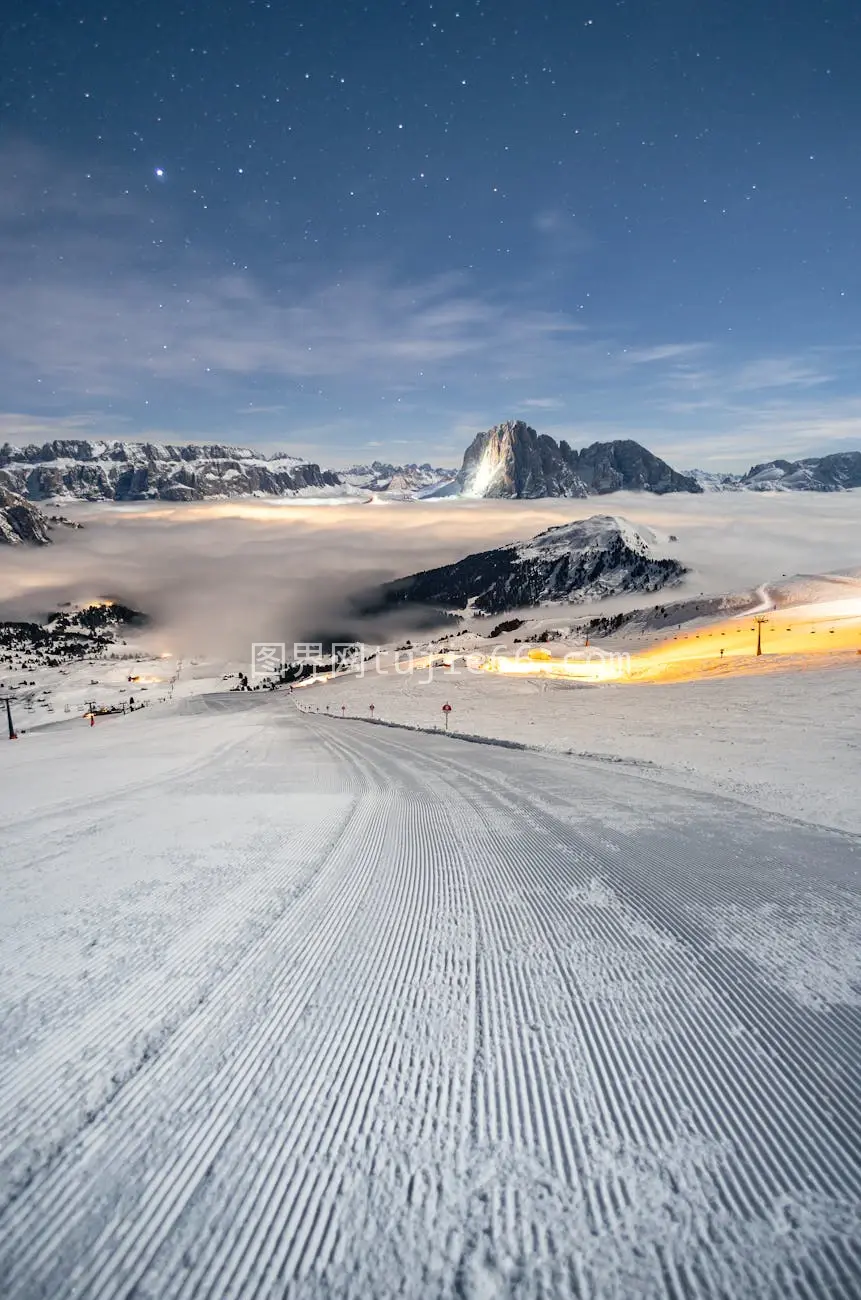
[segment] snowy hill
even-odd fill
[[[0,621],[0,662],[6,669],[31,671],[38,666],[55,666],[108,654],[122,639],[126,630],[143,628],[148,620],[144,614],[106,599],[83,605],[70,603],[48,614],[39,621]]]
[[[457,609],[473,606],[477,611],[494,614],[553,601],[586,602],[629,591],[654,591],[679,580],[686,570],[677,559],[657,557],[658,537],[651,531],[614,516],[596,515],[584,520],[549,528],[527,541],[467,556],[463,560],[388,583],[382,590],[382,606],[413,603]]]

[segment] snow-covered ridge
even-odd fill
[[[341,482],[366,490],[396,498],[408,498],[441,488],[454,481],[455,470],[432,466],[427,462],[420,464],[412,463],[400,466],[374,460],[370,465],[355,465],[345,470],[337,471]]]
[[[267,454],[231,444],[180,444],[115,440],[59,440],[19,447],[6,444],[0,448],[0,484],[34,502],[55,498],[124,501],[149,499],[196,500],[212,497],[256,495],[284,497],[331,496],[353,497],[364,491],[395,499],[409,499],[429,493],[454,481],[454,471],[433,467],[429,463],[398,466],[377,461],[341,471],[323,468],[317,463],[280,451]]]
[[[49,530],[54,522],[67,522],[54,517],[49,518],[37,507],[20,495],[8,489],[0,478],[0,543],[9,545],[28,544],[43,545],[51,542]]]
[[[55,440],[41,444],[29,444],[22,447],[15,447],[7,443],[0,450],[0,466],[18,463],[40,464],[51,463],[66,465],[82,462],[122,462],[139,465],[163,461],[181,461],[230,460],[273,465],[296,466],[304,463],[301,458],[279,452],[266,456],[249,448],[230,444],[177,444],[123,440]]]
[[[861,452],[842,452],[792,461],[778,459],[754,465],[743,475],[713,472],[695,469],[688,472],[704,491],[801,491],[824,492],[841,491],[861,487]]]
[[[60,440],[17,448],[6,443],[0,450],[0,483],[33,501],[60,498],[95,500],[198,500],[209,497],[260,494],[290,496],[343,486],[336,473],[281,451],[267,456],[243,447],[218,444],[170,444],[121,441]]]
[[[382,587],[382,606],[417,603],[448,609],[474,608],[480,612],[495,614],[553,602],[580,603],[632,591],[655,591],[679,581],[687,570],[679,560],[656,553],[664,548],[655,533],[619,517],[599,515],[545,530],[530,539],[467,556],[456,563],[411,575]]]
[[[518,549],[521,555],[533,554],[568,553],[574,550],[605,550],[620,538],[629,549],[645,556],[651,556],[654,549],[666,546],[666,539],[662,538],[652,529],[644,525],[635,525],[621,516],[605,515],[596,515],[585,519],[551,527],[538,534],[528,542],[519,544]]]

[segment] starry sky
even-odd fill
[[[475,431],[514,416],[576,445],[630,435],[684,467],[743,468],[760,459],[861,447],[861,9],[856,0],[626,0],[367,2],[125,0],[111,6],[80,0],[5,0],[0,26],[0,436],[18,442],[66,436],[220,440],[295,451],[334,465],[377,458],[455,464]]]

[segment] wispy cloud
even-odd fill
[[[675,362],[685,358],[701,355],[708,350],[709,345],[702,342],[689,342],[685,343],[668,343],[638,348],[623,348],[622,353],[622,359],[626,362],[636,365],[649,364],[670,361]]]
[[[741,392],[780,388],[810,388],[829,383],[835,378],[834,370],[824,370],[811,364],[809,360],[795,356],[761,358],[744,365],[726,378],[733,391]]]
[[[518,404],[519,407],[524,409],[547,410],[555,410],[562,409],[565,404],[563,400],[553,397],[541,397],[537,398],[522,399]]]

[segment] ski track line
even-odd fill
[[[731,983],[731,975],[730,979],[726,979],[726,975],[726,971],[723,972],[726,983]],[[658,918],[659,922],[666,924],[666,918]],[[678,922],[675,922],[674,926],[674,930],[678,930]],[[601,863],[601,866],[606,866],[606,863]],[[637,902],[641,902],[641,900],[637,900]],[[799,1060],[802,1060],[801,1056]],[[597,860],[600,862],[600,859]],[[648,913],[645,914],[648,915]],[[648,918],[651,919],[653,918]]]
[[[282,1168],[274,1177],[270,1167],[263,1171],[261,1181],[294,1188],[293,1180],[283,1175],[287,1160],[296,1168],[300,1160],[311,1170],[334,1149],[342,1148],[348,1141],[351,1119],[367,1110],[370,1094],[356,1083],[364,1075],[365,1089],[370,1090],[370,1072],[375,1066],[378,1075],[382,1061],[367,1057],[373,1021],[358,1020],[337,1026],[324,1045],[312,1044],[300,1067],[305,1077],[301,1108],[306,1117],[294,1134],[289,1148],[276,1153]],[[329,1076],[334,1052],[347,1061],[353,1060],[351,1086],[344,1087],[327,1124],[318,1119],[324,1080]],[[278,1233],[290,1242],[291,1257],[281,1266],[281,1272],[292,1272],[309,1252],[301,1215],[302,1181],[300,1176],[292,1214]],[[347,990],[353,1003],[365,1001],[370,995],[374,973],[379,975],[380,951],[369,952],[368,969],[358,985],[355,981]],[[274,1231],[265,1207],[257,1220],[249,1213],[247,1221],[258,1239],[257,1252],[252,1254],[249,1269],[259,1268],[263,1240]],[[222,1259],[213,1262],[211,1286],[216,1287],[228,1259],[234,1258],[238,1269],[242,1260],[226,1241],[221,1248]],[[248,1276],[239,1284],[235,1269],[228,1281],[241,1294]],[[414,935],[411,949],[402,955],[415,966],[416,943]],[[331,1134],[326,1143],[319,1142],[319,1132]],[[395,966],[388,974],[389,985],[397,976]],[[400,919],[402,909],[398,906],[392,910]],[[202,1284],[197,1293],[208,1294]],[[395,902],[402,902],[402,889]],[[339,995],[336,1005],[344,1001]]]
[[[232,1106],[239,1108],[247,1101],[261,1053],[261,1043],[259,1039],[242,1053],[241,1067],[231,1069],[228,1087],[221,1083],[222,1102],[214,1114],[203,1114],[191,1136],[186,1138],[180,1160],[165,1167],[147,1189],[146,1208],[128,1232],[119,1230],[114,1238],[110,1228],[103,1236],[103,1249],[89,1270],[76,1280],[85,1293],[95,1297],[110,1296],[118,1273],[123,1279],[123,1286],[134,1290],[201,1181],[205,1170],[227,1140],[232,1126],[230,1115]],[[314,937],[316,961],[308,962],[319,978],[320,958],[335,952],[335,927],[329,917],[331,928],[328,938]],[[280,1020],[271,1016],[265,1028],[268,1042],[282,1026]],[[356,873],[354,893],[358,894],[365,881],[365,873]],[[300,1001],[292,990],[286,997],[294,1003]],[[354,903],[352,894],[346,901]]]
[[[294,1243],[294,1252],[301,1250],[301,1245],[297,1240],[297,1243]],[[320,1074],[319,1065],[318,1068],[312,1072],[319,1077]],[[292,1234],[291,1235],[288,1231],[287,1236],[288,1240]]]
[[[774,1023],[774,1047],[778,1044],[792,1053],[799,1066],[815,1067],[816,1062],[824,1052],[832,1061],[836,1050],[846,1054],[845,1070],[848,1077],[861,1064],[861,1017],[854,1026],[838,1024],[836,1032],[823,1039],[824,1030],[805,1024],[795,1028],[789,1037],[782,1019]],[[642,888],[641,880],[629,872],[627,901],[636,907],[649,922],[666,929],[677,937],[689,939],[692,947],[702,943],[702,926],[690,923],[685,914],[690,912],[689,896],[676,888],[676,882],[689,876],[689,863],[666,855],[663,863],[656,862],[650,872],[650,885],[658,878],[673,887],[674,916],[659,915]],[[700,970],[714,969],[716,981],[723,989],[733,987],[737,995],[737,1013],[750,1006],[746,986],[742,985],[733,966],[735,957],[707,947]],[[608,878],[609,860],[600,845],[592,844],[595,866]],[[770,1017],[780,1016],[780,1010],[771,1006],[776,996],[762,988],[760,1002],[763,997]],[[842,1112],[849,1126],[856,1116],[845,1107],[839,1096],[835,1096],[831,1104]],[[636,856],[636,842],[617,831],[616,836],[628,844],[630,857]],[[817,1085],[831,1091],[833,1082],[827,1074],[817,1080]],[[613,862],[609,875],[619,877],[619,863]],[[472,773],[467,769],[461,769],[466,780]],[[861,1137],[855,1124],[855,1143]],[[818,1093],[807,1100],[817,1101]],[[796,1035],[804,1040],[796,1044]],[[848,1140],[853,1140],[850,1126]]]
[[[410,941],[409,951],[411,955],[409,959],[412,967],[415,968],[418,964],[418,955],[419,951],[418,936],[419,932],[415,924],[414,916],[412,920],[413,930],[413,937]],[[402,1046],[394,1051],[392,1060],[390,1064],[390,1072],[394,1072],[396,1079],[401,1079],[403,1073],[395,1068],[395,1061],[399,1056],[402,1061],[406,1049]],[[411,843],[420,841],[419,832],[421,828],[416,825],[414,835],[407,834],[406,839],[407,851]],[[301,1236],[292,1248],[298,1259],[302,1257]],[[415,1079],[405,1084],[407,1093],[415,1091]],[[319,1062],[315,1062],[309,1069],[310,1074],[319,1074]],[[423,888],[427,889],[430,878],[426,878]],[[412,1071],[415,1075],[416,1062],[412,1061]],[[214,1276],[218,1277],[219,1271],[216,1266]],[[396,1036],[391,1040],[396,1044],[399,1040]],[[224,1251],[229,1253],[229,1246],[225,1245]],[[295,1140],[290,1151],[295,1151]],[[291,1260],[288,1260],[287,1267],[290,1267]],[[378,1067],[377,1072],[379,1077],[381,1072]],[[403,1014],[399,1019],[403,1020]],[[267,1170],[267,1177],[270,1176]],[[200,1293],[195,1290],[195,1294]],[[412,1009],[412,1003],[409,1008]]]

